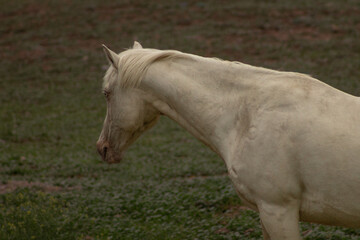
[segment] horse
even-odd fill
[[[208,58],[173,50],[161,50],[144,48],[136,41],[133,47],[117,54],[103,45],[104,52],[110,65],[104,77],[103,90],[107,104],[107,112],[101,133],[97,142],[97,149],[103,160],[109,163],[117,163],[121,161],[123,152],[144,132],[154,126],[162,114],[175,121],[220,156],[227,168],[228,174],[243,204],[259,213],[264,239],[281,240],[289,239],[294,240],[301,239],[299,221],[356,228],[360,228],[360,98],[336,89],[308,75],[292,72],[277,71],[236,62],[227,61],[215,58]]]

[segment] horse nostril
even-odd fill
[[[104,147],[103,150],[103,157],[105,160],[107,152],[108,148],[106,147]]]

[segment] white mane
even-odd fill
[[[111,66],[107,71],[104,78],[104,82],[103,89],[111,88],[116,86],[124,89],[127,88],[137,88],[140,84],[144,77],[149,67],[154,63],[159,61],[166,60],[173,58],[179,58],[194,59],[200,56],[195,55],[183,53],[179,51],[171,50],[143,49],[129,49],[119,54],[119,59],[117,67],[118,70]],[[205,58],[209,59],[224,63],[233,64],[247,68],[248,70],[252,69],[253,71],[270,74],[271,73],[279,73],[286,74],[299,77],[309,77],[303,74],[290,72],[281,72],[273,70],[260,67],[251,66],[240,62],[234,61],[228,61],[217,58]]]
[[[171,58],[180,57],[185,57],[186,55],[181,52],[172,50],[163,50],[165,51],[154,49],[130,49],[123,52],[119,55],[120,59],[118,65],[118,72],[112,67],[109,68],[105,75],[104,80],[104,86],[107,86],[115,84],[122,88],[135,88],[139,86],[147,71],[151,64],[158,61]]]

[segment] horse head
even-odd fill
[[[116,163],[121,161],[123,152],[144,132],[152,127],[157,121],[160,115],[160,114],[152,105],[145,101],[143,91],[137,88],[123,88],[119,86],[121,74],[120,75],[121,67],[121,53],[117,54],[112,51],[103,45],[105,54],[110,64],[105,76],[103,86],[103,92],[106,99],[107,111],[102,130],[96,145],[97,149],[103,160],[109,163]],[[142,48],[140,44],[135,42],[133,48]]]

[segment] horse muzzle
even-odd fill
[[[122,155],[120,154],[114,154],[114,153],[111,149],[108,142],[98,141],[96,144],[97,150],[103,161],[108,163],[111,164],[117,163],[121,162],[122,158]]]

